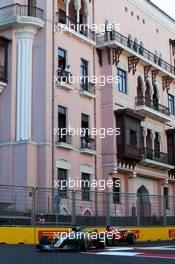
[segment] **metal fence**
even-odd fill
[[[57,189],[51,189],[0,185],[0,226],[7,226],[68,226],[76,224],[82,226],[103,226],[111,224],[117,226],[158,226],[175,225],[175,196],[140,195],[139,194],[121,193],[92,192],[86,191],[78,191],[68,190],[60,191]]]

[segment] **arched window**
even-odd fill
[[[137,96],[139,100],[142,100],[143,98],[144,84],[141,76],[139,74],[137,81]]]
[[[149,193],[145,186],[143,185],[137,190],[137,194],[139,195],[140,212],[140,216],[143,217],[150,217],[151,215],[151,205],[150,200]]]
[[[105,21],[105,41],[108,41],[110,39],[108,27],[109,23],[109,21],[107,18]]]
[[[150,107],[151,105],[151,97],[152,93],[151,84],[149,80],[147,80],[146,83],[145,100],[145,102],[146,106]]]
[[[80,29],[80,33],[86,36],[88,36],[88,25],[87,27],[88,18],[87,20],[88,12],[87,4],[86,0],[81,0],[81,8],[79,12],[80,17],[79,18]]]
[[[140,43],[139,52],[142,56],[144,53],[144,45],[142,41]]]
[[[163,54],[159,53],[158,64],[160,66],[162,66],[162,55]]]
[[[158,53],[156,49],[154,56],[154,61],[157,65],[158,63],[158,58],[159,60],[158,56]]]
[[[147,153],[147,158],[152,159],[152,148],[153,150],[152,140],[151,133],[152,133],[150,129],[147,130],[146,143],[147,152],[146,155]]]
[[[160,137],[158,132],[155,132],[154,145],[154,154],[155,158],[158,158],[159,160],[160,156]]]
[[[153,89],[153,105],[154,109],[158,111],[159,109],[159,105],[158,92],[158,88],[156,84],[154,84]]]
[[[138,52],[139,48],[138,41],[136,37],[134,40],[133,50],[137,52]]]
[[[85,209],[83,213],[83,216],[88,216],[86,217],[91,216],[92,216],[92,214],[90,210],[91,209]]]
[[[131,34],[128,35],[128,39],[127,46],[130,48],[134,47],[133,46],[133,39],[131,35]]]
[[[63,205],[61,208],[60,214],[63,215],[69,215],[70,214],[68,208],[67,207]]]

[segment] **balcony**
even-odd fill
[[[114,31],[109,32],[97,34],[96,39],[97,44],[97,48],[101,49],[106,47],[107,46],[111,47],[112,48],[117,46],[118,47],[122,48],[127,54],[131,56],[135,56],[140,59],[140,60],[144,65],[148,65],[149,64],[153,66],[153,69],[158,69],[164,75],[168,75],[173,78],[175,78],[175,67],[171,65],[167,62],[165,61],[161,58],[157,56],[155,56],[155,54],[135,43],[131,40],[128,40],[128,37],[124,36],[118,32]]]
[[[15,23],[25,23],[41,27],[43,27],[44,23],[43,21],[44,19],[44,11],[41,9],[37,7],[25,5],[15,4],[11,4],[13,5],[10,5],[0,8],[0,27],[9,27],[13,25]]]
[[[95,140],[88,136],[89,137],[83,136],[85,137],[81,137],[81,147],[80,149],[81,153],[91,155],[96,155],[96,147]]]
[[[174,169],[174,166],[169,159],[167,153],[160,152],[149,148],[143,148],[142,151],[142,161],[139,163],[145,165],[145,166],[149,166],[161,169]]]
[[[118,144],[117,147],[118,154],[117,155],[119,160],[125,160],[123,159],[127,160],[128,158],[128,160],[139,161],[141,160],[141,152],[140,148],[134,146],[128,145],[126,144],[122,146]]]
[[[71,81],[71,78],[72,74],[66,70],[58,69],[57,72],[58,75],[57,86],[62,88],[68,91],[69,91],[73,90],[73,86],[70,81]]]
[[[150,117],[160,121],[164,123],[170,122],[171,120],[170,113],[168,108],[156,102],[155,101],[145,97],[141,96],[142,97],[136,97],[135,100],[135,110],[136,110],[141,113],[146,117]]]
[[[74,35],[77,38],[90,44],[94,46],[96,45],[95,38],[95,34],[87,25],[78,23],[72,18],[67,16],[64,13],[60,12],[55,13],[57,14],[58,28],[60,28],[59,32],[63,32]]]
[[[90,99],[92,99],[96,97],[95,92],[95,87],[93,83],[82,83],[80,89],[80,95],[86,97]]]
[[[61,135],[57,135],[56,141],[55,143],[56,147],[63,148],[68,150],[72,150],[73,149],[72,136],[73,135],[67,134],[66,135],[62,135],[61,137]]]

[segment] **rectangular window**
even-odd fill
[[[84,173],[82,173],[82,200],[87,201],[91,200],[90,199],[90,174]]]
[[[80,72],[81,76],[81,89],[87,91],[88,91],[88,82],[89,84],[88,75],[89,75],[88,72],[88,61],[84,60],[86,59],[81,59],[81,68]]]
[[[165,203],[165,208],[168,209],[169,209],[169,192],[168,187],[164,187],[163,190],[164,197],[165,201],[164,199]]]
[[[120,195],[120,183],[119,185],[120,181],[120,180],[116,178],[113,178],[113,203],[118,204],[121,202]]]
[[[67,196],[67,187],[65,183],[64,185],[64,182],[67,182],[67,170],[60,168],[58,168],[58,181],[59,185],[58,190],[58,196],[59,194],[61,198],[66,198]],[[65,186],[61,188],[61,181],[63,183],[62,185]]]
[[[66,64],[66,51],[64,49],[60,48],[58,48],[58,68],[62,70],[65,70],[67,62]]]
[[[59,142],[65,142],[66,144],[66,135],[64,135],[62,136],[60,132],[61,132],[61,130],[66,128],[67,126],[67,110],[66,108],[62,106],[58,106],[58,121],[59,137]]]
[[[122,92],[127,94],[127,76],[126,71],[123,70],[118,68],[117,71],[117,75],[119,80],[118,85],[118,91]]]
[[[130,145],[136,147],[137,147],[137,132],[133,130],[130,130]]]
[[[81,128],[84,129],[85,133],[85,136],[88,136],[89,122],[89,116],[85,114],[81,114]]]
[[[174,100],[175,102],[174,97],[175,96],[168,94],[168,105],[170,113],[171,114],[173,114],[174,116],[175,112],[175,104]]]

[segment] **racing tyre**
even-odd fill
[[[99,238],[98,240],[97,240],[95,245],[96,249],[104,249],[105,247],[105,242],[100,240]]]
[[[85,252],[86,252],[86,251],[88,248],[88,241],[85,240],[81,241],[81,242],[79,250]]]
[[[132,234],[128,234],[126,238],[126,242],[130,245],[135,245],[136,241],[136,236],[135,235],[131,233]]]
[[[113,244],[113,240],[111,239],[106,238],[106,246],[111,247]]]
[[[50,245],[50,241],[49,237],[45,236],[42,236],[39,241],[39,244],[42,245]]]

